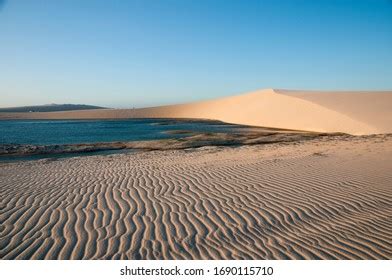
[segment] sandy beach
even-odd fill
[[[233,147],[207,147],[177,150],[141,152],[128,154],[0,163],[0,192],[1,196],[0,219],[0,259],[392,259],[392,138],[389,134],[373,136],[349,137],[334,136],[295,142]]]

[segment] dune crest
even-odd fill
[[[356,135],[387,133],[392,133],[392,92],[330,92],[282,90],[266,89],[236,96],[212,100],[175,105],[136,109],[105,109],[82,111],[76,111],[41,113],[0,113],[0,119],[94,119],[117,118],[191,118],[212,119],[237,124],[322,132],[341,132]]]

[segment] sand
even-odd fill
[[[374,91],[352,92],[325,92],[282,90],[267,89],[225,98],[185,104],[139,109],[107,109],[42,113],[0,113],[0,119],[89,119],[122,118],[193,118],[218,120],[229,123],[257,126],[321,132],[338,132],[361,135],[384,133],[392,133],[392,91],[378,92]]]
[[[234,147],[206,147],[195,149],[144,152],[119,155],[83,157],[64,159],[0,163],[0,259],[392,259],[392,135],[373,136],[344,138],[334,137],[287,143]]]

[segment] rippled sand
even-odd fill
[[[0,163],[0,255],[1,259],[392,259],[392,136],[383,135],[356,138],[318,139],[288,143],[235,147],[206,147],[197,149],[143,152],[132,154],[7,163]]]

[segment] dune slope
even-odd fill
[[[35,119],[51,119],[118,118],[193,118],[214,119],[230,123],[288,129],[324,132],[343,132],[357,135],[383,133],[392,133],[392,92],[314,92],[279,90],[267,89],[241,95],[213,100],[176,105],[138,109],[73,111],[44,113],[0,113],[0,119],[30,118]]]

